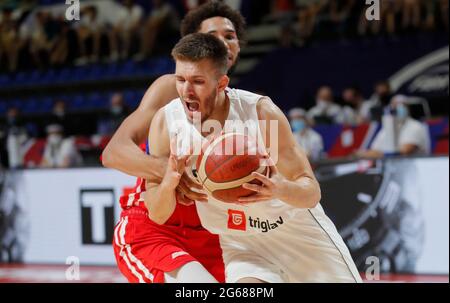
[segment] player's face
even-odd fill
[[[240,50],[239,40],[238,40],[234,25],[229,19],[222,17],[215,17],[204,20],[201,24],[199,32],[212,34],[218,38],[223,41],[227,48],[228,52],[228,68],[231,68],[235,63],[238,57]]]
[[[177,60],[175,73],[176,79],[176,85],[177,91],[183,103],[185,111],[190,121],[193,121],[194,114],[201,114],[201,121],[206,121],[213,111],[217,96],[222,89],[223,91],[223,85],[220,84],[223,77],[219,77],[216,68],[210,60],[204,59],[197,62],[193,62]]]

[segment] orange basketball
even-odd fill
[[[255,194],[255,192],[241,187],[245,183],[254,183],[261,184],[259,180],[255,180],[251,173],[256,171],[262,174],[266,173],[266,167],[260,165],[263,156],[258,150],[256,141],[250,137],[245,135],[234,133],[229,133],[220,136],[208,145],[202,149],[202,153],[198,158],[196,163],[197,177],[207,192],[215,198],[223,202],[232,203],[238,202],[239,198]]]

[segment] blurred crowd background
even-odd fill
[[[410,63],[448,45],[448,0],[381,0],[380,21],[367,21],[365,0],[230,0],[225,2],[242,12],[248,24],[247,43],[242,47],[241,58],[232,75],[232,86],[269,95],[289,118],[296,137],[313,161],[346,157],[380,157],[391,154],[414,155],[448,154],[448,49],[445,69],[440,68],[428,82],[420,81],[405,87],[389,78]],[[160,75],[173,72],[174,65],[170,57],[170,50],[180,37],[179,24],[186,12],[204,2],[199,0],[115,0],[81,1],[80,21],[67,21],[65,15],[67,7],[64,0],[0,0],[0,139],[1,165],[5,168],[100,166],[99,158],[101,151],[122,121],[139,103],[147,87]]]

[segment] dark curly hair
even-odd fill
[[[240,13],[240,12],[233,9],[227,5],[217,0],[213,0],[206,3],[188,12],[182,21],[180,30],[182,37],[192,33],[198,32],[202,22],[207,19],[215,17],[223,17],[229,19],[233,24],[235,28],[237,36],[241,43],[245,41],[245,21],[244,17]]]

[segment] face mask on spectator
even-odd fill
[[[324,100],[320,99],[318,100],[317,101],[317,105],[322,108],[324,108],[328,106],[328,102]]]
[[[7,121],[9,125],[13,125],[15,124],[17,120],[16,117],[8,116],[7,119]]]
[[[295,132],[300,132],[306,128],[306,124],[304,120],[298,119],[296,119],[291,121],[291,127],[294,133]]]
[[[51,134],[48,136],[48,140],[49,144],[53,145],[57,145],[61,143],[62,139],[62,135],[60,134]]]
[[[122,106],[118,105],[115,105],[111,107],[111,111],[114,115],[118,115],[118,114],[122,113]]]
[[[408,116],[408,111],[405,105],[402,104],[398,104],[396,108],[396,114],[397,118],[398,118],[402,120],[406,119]]]
[[[55,109],[54,111],[54,115],[56,115],[58,117],[63,117],[65,112],[64,111],[63,109]]]

